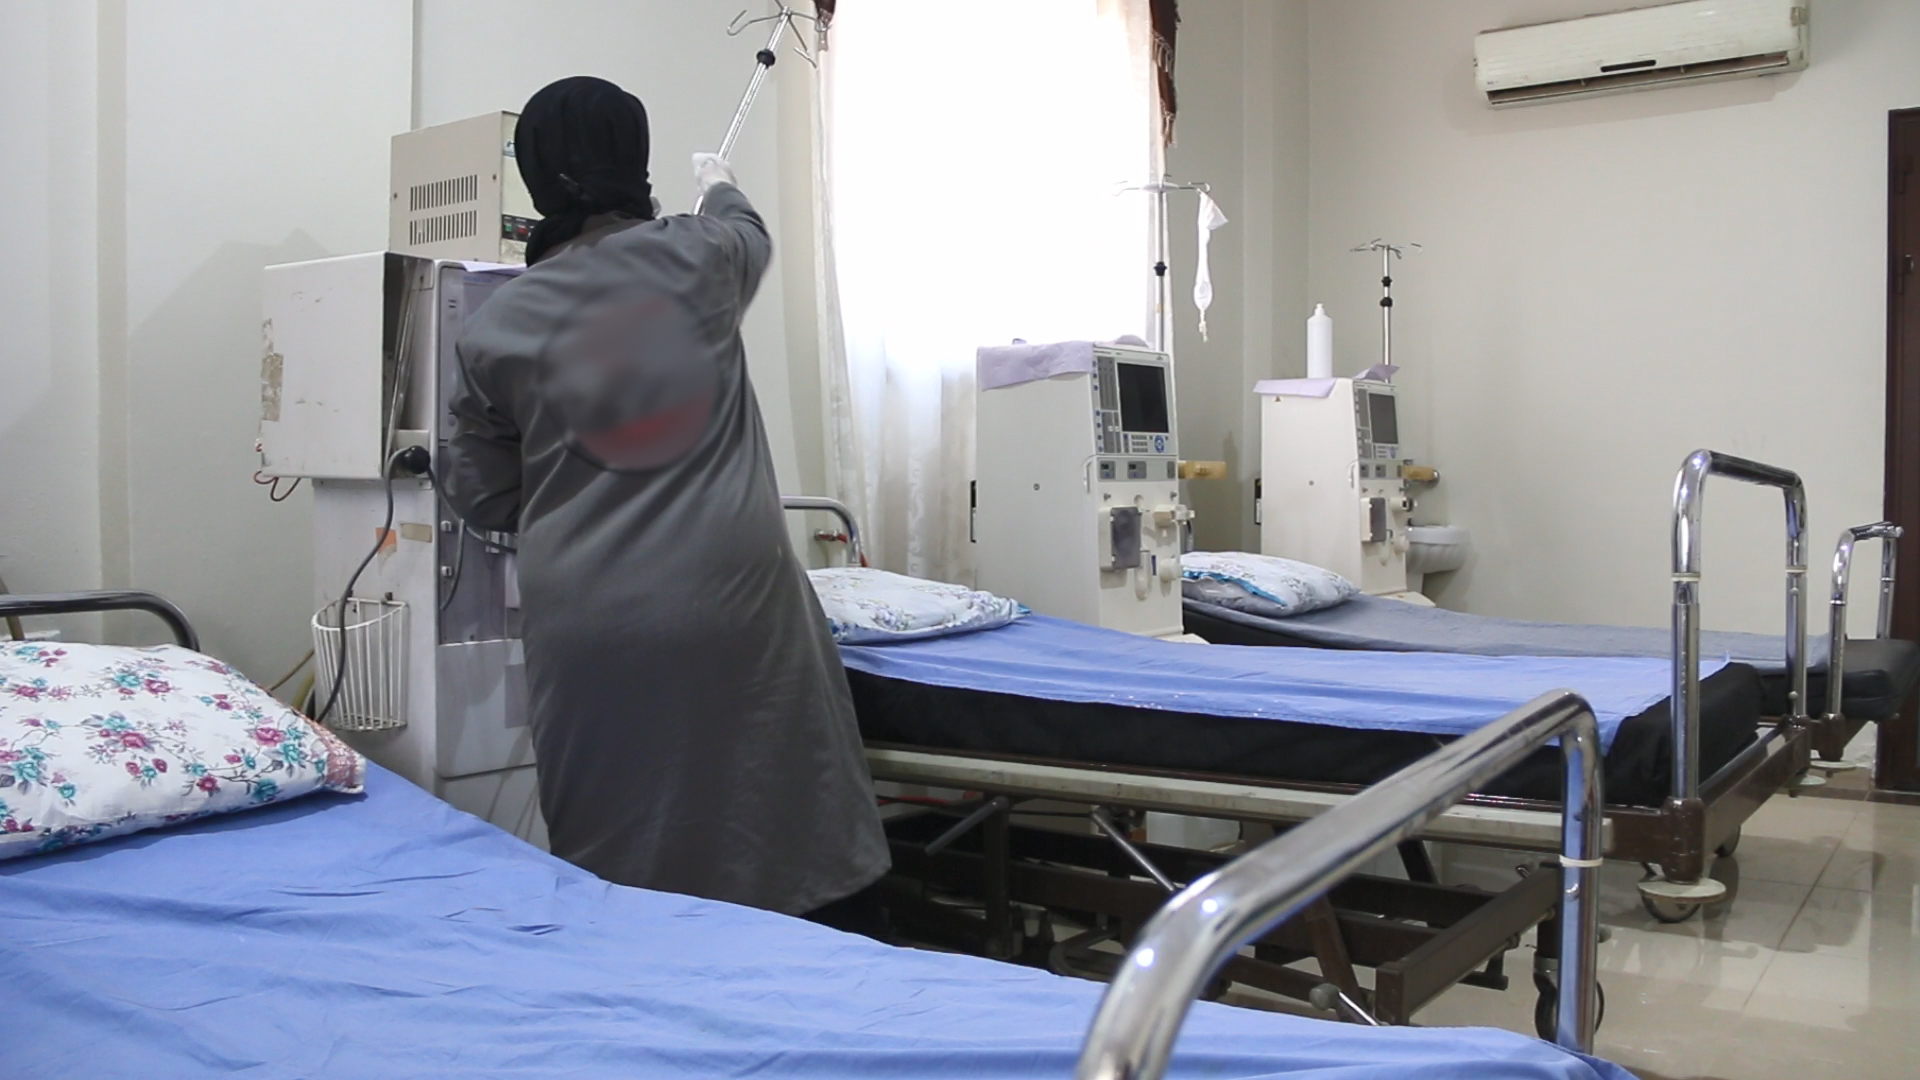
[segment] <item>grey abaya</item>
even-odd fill
[[[855,892],[885,873],[888,858],[845,677],[817,600],[792,550],[737,327],[770,256],[766,226],[737,189],[723,183],[707,194],[703,214],[604,225],[562,245],[484,304],[458,343],[464,382],[452,405],[459,425],[442,471],[451,503],[478,529],[516,530],[526,663],[541,805],[556,854],[613,882],[709,897],[799,915]],[[625,391],[608,391],[608,415],[644,416],[649,401],[695,423],[670,461],[634,471],[611,471],[570,441],[567,375],[557,376],[585,305],[609,294],[659,308],[663,299],[701,330],[662,356],[641,350]]]

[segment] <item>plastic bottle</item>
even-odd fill
[[[1316,304],[1315,312],[1307,321],[1307,377],[1314,379],[1330,378],[1332,374],[1332,322],[1321,304]]]

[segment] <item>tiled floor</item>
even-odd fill
[[[1642,910],[1634,884],[1642,874],[1638,866],[1609,864],[1602,872],[1602,920],[1613,932],[1601,948],[1601,977],[1608,1003],[1596,1050],[1648,1080],[1814,1078],[1827,1071],[1851,1079],[1920,1077],[1920,807],[1807,797],[1773,799],[1748,823],[1737,855],[1718,864],[1715,875],[1730,885],[1733,901],[1681,925],[1660,925]],[[1422,1024],[1481,1024],[1530,1031],[1534,993],[1517,985],[1505,994],[1460,986],[1418,1014]],[[1444,876],[1457,881],[1511,874],[1512,857],[1456,849],[1446,852]],[[1507,965],[1516,974],[1531,970],[1530,944]]]

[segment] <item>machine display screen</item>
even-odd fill
[[[1116,366],[1120,400],[1121,426],[1124,431],[1157,434],[1169,433],[1169,406],[1166,381],[1166,368],[1156,365],[1120,362]]]
[[[1392,394],[1370,393],[1368,399],[1369,424],[1373,442],[1383,444],[1398,444],[1396,400]]]

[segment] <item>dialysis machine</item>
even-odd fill
[[[1179,453],[1171,357],[1130,346],[1092,346],[1085,369],[981,391],[977,396],[974,534],[978,587],[1020,600],[1035,612],[1143,635],[1170,636],[1183,633],[1179,554],[1185,524],[1192,516],[1180,500]]]
[[[447,405],[460,373],[453,347],[465,323],[493,291],[518,273],[533,210],[512,157],[513,114],[497,113],[394,137],[390,251],[272,266],[264,272],[261,451],[263,476],[309,479],[314,495],[316,703],[324,703],[344,652],[343,692],[326,721],[369,757],[459,807],[543,847],[547,836],[537,807],[511,537],[479,533],[458,520],[427,479],[400,472],[392,478],[393,526],[384,533],[387,459],[401,447],[424,446],[438,464],[454,427]],[[369,551],[377,551],[355,584],[342,634],[337,606],[343,589]]]
[[[425,446],[439,462],[453,428],[447,403],[459,377],[454,345],[464,323],[493,290],[518,272],[387,252],[268,267],[265,274],[262,452],[264,475],[308,478],[313,488],[315,644],[320,670],[316,702],[325,701],[341,646],[336,605],[356,566],[378,547],[356,584],[347,616],[345,691],[327,722],[369,757],[460,808],[544,847],[529,732],[511,537],[474,532],[458,521],[427,479],[399,473],[392,479],[393,526],[383,534],[387,488],[381,477],[392,447]]]
[[[1338,572],[1367,593],[1421,601],[1408,587],[1409,516],[1412,506],[1398,424],[1396,386],[1381,380],[1338,378],[1301,381],[1299,390],[1262,394],[1262,438],[1263,456],[1261,546],[1263,553],[1302,561]]]

